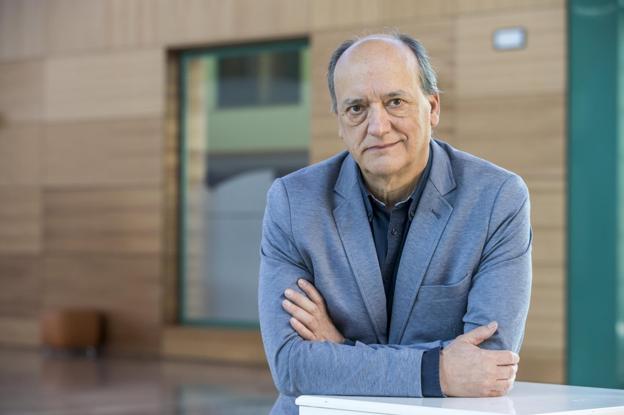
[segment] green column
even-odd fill
[[[624,385],[622,373],[622,336],[618,334],[618,327],[623,321],[624,281],[623,277],[624,251],[622,226],[623,222],[622,181],[621,116],[618,111],[621,100],[622,44],[619,40],[622,35],[623,9],[616,0],[569,0],[569,119],[568,170],[569,174],[568,317],[568,380],[569,384],[606,387],[617,387]]]

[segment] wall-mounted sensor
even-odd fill
[[[527,39],[527,33],[525,27],[509,27],[495,30],[493,34],[493,43],[494,49],[504,51],[522,49],[526,47]]]

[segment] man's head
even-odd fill
[[[332,101],[332,109],[337,115],[339,123],[339,133],[346,146],[366,176],[390,179],[418,175],[426,165],[431,129],[439,123],[439,99],[436,78],[424,49],[417,41],[405,35],[372,35],[360,39],[347,41],[337,48],[330,61],[328,73],[328,83]]]

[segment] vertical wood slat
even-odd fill
[[[45,52],[46,26],[45,21],[48,10],[46,2],[39,0],[22,0],[18,1],[10,0],[0,0],[0,61],[12,61],[37,58],[43,57]]]
[[[73,122],[56,122],[47,125],[43,146],[43,183],[48,186],[156,186],[162,182],[163,144],[162,120],[157,117],[150,118]]]
[[[156,187],[98,189],[96,190],[79,188],[45,189],[44,194],[45,236],[44,241],[45,251],[49,253],[72,253],[78,256],[83,253],[117,254],[124,255],[157,254],[161,253],[161,198],[160,189]]]
[[[47,61],[45,75],[45,117],[48,121],[108,119],[113,118],[119,119],[152,116],[162,117],[164,108],[164,80],[165,60],[163,51],[158,49],[58,58],[52,58]]]

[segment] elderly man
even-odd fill
[[[345,42],[335,50],[329,63],[328,82],[339,133],[348,151],[276,180],[268,192],[261,247],[259,302],[261,331],[271,372],[280,394],[272,414],[296,414],[295,397],[304,394],[392,396],[501,396],[513,386],[528,308],[531,282],[531,238],[528,190],[519,176],[430,137],[440,118],[440,102],[435,75],[422,45],[407,35],[374,35]]]

